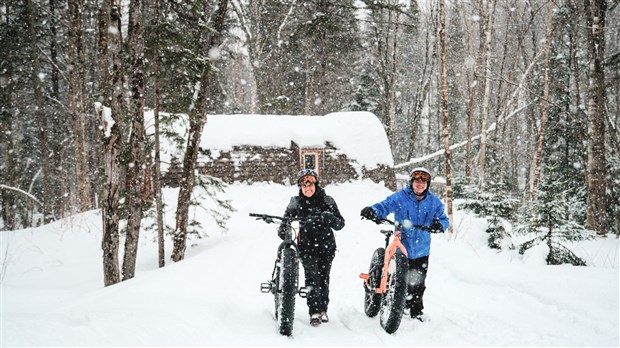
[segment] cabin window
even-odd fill
[[[316,159],[317,155],[315,154],[305,154],[304,157],[304,169],[312,169],[316,171],[317,170],[317,166],[316,165],[317,161]]]

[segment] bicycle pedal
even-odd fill
[[[313,288],[310,286],[308,287],[300,287],[298,291],[299,296],[302,298],[306,298],[308,294]]]
[[[271,292],[273,287],[273,283],[271,282],[264,282],[266,283],[261,283],[261,285],[260,289],[262,293],[269,293]]]

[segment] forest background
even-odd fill
[[[194,184],[215,185],[195,177],[197,146],[209,114],[238,114],[324,115],[336,111],[371,111],[379,117],[388,135],[397,172],[405,173],[415,165],[425,165],[447,179],[448,213],[453,197],[471,198],[473,208],[493,221],[492,230],[503,236],[502,219],[522,223],[516,230],[540,234],[536,239],[549,242],[554,232],[567,240],[620,234],[620,67],[620,1],[597,0],[518,0],[426,1],[320,0],[298,1],[210,0],[181,1],[171,0],[0,0],[0,230],[13,230],[45,223],[94,208],[102,209],[105,285],[133,277],[141,219],[151,207],[161,214],[159,158],[159,125],[174,121],[165,116],[182,114],[190,120],[189,138],[184,139],[183,180],[179,193],[175,227],[168,232],[174,240],[173,261],[182,261],[190,228],[187,213]],[[145,136],[144,108],[154,109],[156,117],[154,137]],[[118,267],[119,232],[126,240],[122,272]],[[547,262],[580,262],[559,252]],[[164,225],[158,220],[159,238],[164,238]]]

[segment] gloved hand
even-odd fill
[[[428,232],[433,233],[442,233],[443,231],[443,227],[439,221],[435,220],[436,221],[433,221],[429,227],[430,231]]]
[[[321,213],[321,218],[324,224],[329,225],[330,225],[333,220],[335,217],[333,213],[329,211],[325,211]]]
[[[280,238],[280,239],[284,240],[287,232],[288,227],[284,225],[281,225],[278,229],[278,235]]]
[[[369,207],[364,207],[366,208],[363,208],[360,215],[365,218],[370,220],[374,220],[377,218],[376,213],[373,208]]]

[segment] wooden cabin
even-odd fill
[[[305,168],[313,168],[318,174],[323,186],[333,183],[341,183],[355,180],[368,179],[378,183],[382,182],[392,190],[396,190],[396,182],[393,166],[393,160],[387,136],[381,123],[374,114],[367,112],[339,112],[321,116],[253,115],[210,115],[203,131],[197,163],[197,169],[201,173],[219,178],[227,183],[242,183],[269,182],[288,185],[295,184],[295,176],[298,171]],[[172,156],[170,164],[165,172],[165,184],[175,186],[182,159]]]

